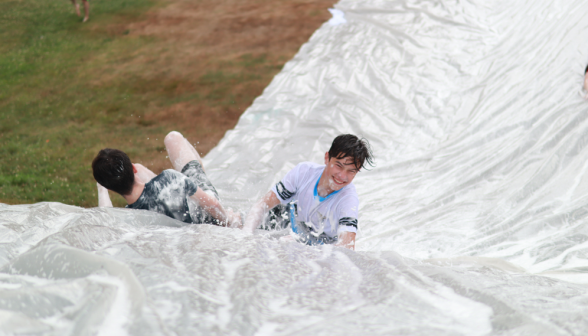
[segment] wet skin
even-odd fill
[[[359,172],[352,157],[337,158],[329,156],[328,151],[325,155],[325,162],[326,166],[321,176],[319,184],[317,189],[318,193],[322,198],[333,192],[339,190],[351,183],[358,172]]]

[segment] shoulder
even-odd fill
[[[177,187],[186,188],[185,190],[187,191],[189,196],[193,195],[197,191],[198,187],[192,180],[182,173],[172,169],[165,170],[159,175],[156,177],[163,176],[162,180],[167,182],[170,186]]]
[[[168,169],[163,171],[152,179],[148,183],[155,181],[159,181],[163,180],[170,179],[177,177],[177,173],[178,174],[182,175],[176,171],[172,169]]]
[[[312,162],[301,162],[288,172],[282,181],[287,184],[293,184],[299,186],[305,185],[306,181],[315,180],[321,174],[325,167]]]
[[[351,183],[340,191],[336,196],[340,201],[346,204],[351,204],[358,205],[359,203],[359,198],[357,192],[353,183]]]
[[[186,176],[172,169],[167,169],[155,177],[145,184],[146,190],[153,190],[153,192],[157,192],[161,190],[170,186],[180,186],[184,184],[187,179]]]
[[[295,166],[292,170],[292,172],[295,172],[300,175],[311,174],[318,172],[316,171],[321,171],[321,173],[325,166],[312,162],[302,162]]]
[[[297,167],[306,168],[304,169],[309,169],[324,168],[325,166],[326,165],[321,165],[314,162],[306,161],[298,164]]]
[[[173,177],[173,170],[164,170],[163,172],[152,178],[149,182],[145,183],[146,186],[155,185],[159,183],[163,183],[172,179]]]
[[[177,171],[173,169],[167,169],[162,172],[162,173],[158,175],[158,177],[161,176],[184,176],[184,175]]]
[[[165,170],[154,178],[153,177],[152,181],[158,181],[156,180],[163,181],[168,181],[183,180],[186,176],[176,170],[170,169],[166,169],[168,170]]]
[[[359,199],[356,191],[354,185],[350,184],[336,194],[333,200],[335,202],[334,207],[336,217],[341,218],[347,217],[352,218],[357,218],[359,209]]]

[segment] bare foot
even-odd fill
[[[87,16],[85,16],[82,22],[84,23],[88,21],[89,17]]]
[[[80,5],[76,3],[77,4],[74,4],[77,16],[79,17],[81,16],[80,9]]]

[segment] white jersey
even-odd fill
[[[338,191],[330,194],[322,202],[315,194],[315,189],[324,170],[325,166],[310,162],[302,162],[285,175],[286,176],[271,189],[276,195],[282,204],[286,204],[292,201],[297,201],[297,205],[298,219],[312,225],[315,232],[320,233],[324,232],[328,237],[334,237],[343,232],[357,232],[357,224],[359,200],[354,185],[351,183]]]

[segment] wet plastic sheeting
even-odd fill
[[[308,334],[457,335],[585,335],[588,331],[588,175],[588,102],[581,97],[582,74],[588,59],[588,4],[584,1],[342,1],[335,7],[343,12],[346,23],[322,26],[241,118],[240,122],[203,161],[226,205],[245,210],[299,161],[321,161],[334,135],[351,132],[369,138],[377,158],[377,168],[359,173],[354,182],[360,195],[360,228],[356,252],[330,246],[310,247],[277,239],[280,233],[245,234],[241,231],[204,225],[190,227],[157,214],[119,209],[82,209],[51,202],[25,206],[0,206],[0,330],[5,334],[80,335],[108,334],[153,335],[215,334],[222,335]]]

